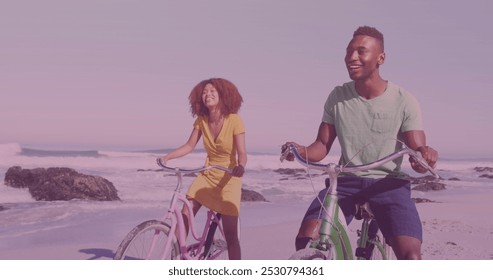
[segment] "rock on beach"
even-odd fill
[[[109,201],[120,200],[116,189],[112,183],[103,177],[82,174],[72,169],[63,167],[40,168],[30,169],[23,169],[19,166],[13,166],[7,170],[4,181],[5,185],[16,188],[27,188],[34,199],[38,201],[50,201],[61,200],[65,201],[76,199],[104,201]]]

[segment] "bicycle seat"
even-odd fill
[[[374,215],[373,212],[372,212],[368,202],[359,202],[355,204],[356,208],[356,211],[354,216],[356,220],[369,219],[374,219]]]

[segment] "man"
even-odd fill
[[[373,27],[361,26],[355,32],[346,49],[345,62],[351,81],[335,88],[330,94],[325,104],[323,116],[315,141],[306,148],[294,143],[302,157],[306,158],[310,161],[320,161],[328,154],[336,137],[339,141],[342,153],[340,163],[357,165],[374,161],[392,153],[400,148],[400,140],[410,148],[419,151],[430,166],[434,167],[438,158],[438,152],[426,145],[419,105],[413,96],[395,84],[383,79],[380,75],[379,70],[385,59],[383,34]],[[354,203],[357,198],[362,197],[369,201],[380,228],[388,242],[392,247],[398,259],[421,259],[422,227],[416,207],[410,196],[410,181],[399,179],[402,157],[375,169],[355,174],[344,174],[339,180],[339,204],[349,224],[354,214]],[[316,198],[304,217],[296,239],[296,250],[304,248],[313,236],[314,232],[318,234],[320,203]],[[422,174],[427,170],[410,158],[411,168]]]

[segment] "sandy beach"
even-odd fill
[[[424,242],[422,248],[423,259],[444,260],[493,260],[493,223],[489,215],[492,211],[493,207],[491,203],[493,196],[491,193],[484,193],[479,195],[441,196],[440,201],[435,203],[425,203],[419,204],[418,209],[420,213],[423,225],[424,233]]]
[[[395,274],[404,279],[413,279],[425,275],[432,278],[439,277],[471,277],[480,279],[492,272],[491,260],[493,259],[493,224],[488,214],[492,212],[493,191],[486,192],[473,195],[449,195],[444,191],[433,195],[434,202],[418,203],[424,231],[424,242],[422,248],[422,256],[425,261],[415,262],[404,261],[364,262],[339,262],[334,266],[332,262],[318,261],[288,261],[289,256],[294,252],[294,238],[306,206],[307,202],[284,204],[266,202],[253,202],[243,203],[241,217],[241,241],[243,261],[198,262],[194,261],[178,262],[132,262],[128,265],[121,264],[126,262],[106,262],[113,258],[114,253],[122,238],[134,226],[143,221],[160,215],[163,209],[150,208],[140,209],[113,209],[90,214],[85,213],[75,217],[71,226],[57,227],[56,223],[43,229],[5,238],[0,234],[0,267],[4,273],[22,275],[26,278],[66,279],[68,274],[75,275],[77,279],[86,279],[96,277],[116,277],[122,279],[133,279],[144,276],[163,275],[172,279],[195,279],[197,276],[171,276],[168,271],[172,269],[187,269],[191,267],[203,267],[207,269],[235,268],[250,269],[258,274],[260,269],[266,267],[301,266],[322,267],[326,273],[336,277],[344,277],[349,274],[355,277],[365,277],[369,275],[378,275],[385,271],[379,278],[384,279],[394,279]],[[268,279],[313,279],[314,276],[301,275],[281,276],[269,276]],[[351,237],[355,240],[359,221],[354,221],[349,227]],[[222,276],[213,279],[252,279],[252,276]],[[26,265],[33,269],[25,270]]]
[[[87,216],[83,216],[70,227],[61,228],[53,227],[11,238],[3,238],[0,253],[0,259],[7,260],[106,260],[111,259],[121,239],[138,222],[155,217],[159,209],[129,209],[122,211],[110,210]],[[493,223],[488,216],[492,209],[493,192],[487,192],[475,195],[448,195],[445,191],[434,196],[434,202],[422,203],[418,204],[424,230],[424,242],[422,248],[423,259],[434,260],[493,260]],[[243,203],[241,222],[241,242],[244,260],[285,260],[294,252],[294,238],[306,206],[302,203],[296,204],[277,204],[261,202]],[[360,222],[354,221],[349,228],[353,235]]]

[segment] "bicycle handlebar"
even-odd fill
[[[158,165],[165,171],[168,172],[178,173],[187,174],[191,174],[200,172],[211,169],[218,169],[229,173],[233,173],[231,169],[220,166],[215,165],[205,166],[198,168],[193,169],[175,168],[164,165],[160,157],[156,159]]]
[[[327,172],[332,168],[338,174],[342,172],[351,172],[362,171],[374,168],[379,166],[385,163],[407,154],[415,159],[418,163],[424,167],[436,178],[440,178],[433,168],[429,166],[419,153],[413,150],[406,146],[400,150],[393,153],[383,158],[373,162],[366,164],[351,166],[345,166],[337,165],[332,163],[326,164],[317,163],[308,161],[302,158],[298,152],[294,144],[289,144],[287,149],[282,152],[280,160],[283,161],[289,154],[293,154],[297,160],[299,162],[306,167]]]

